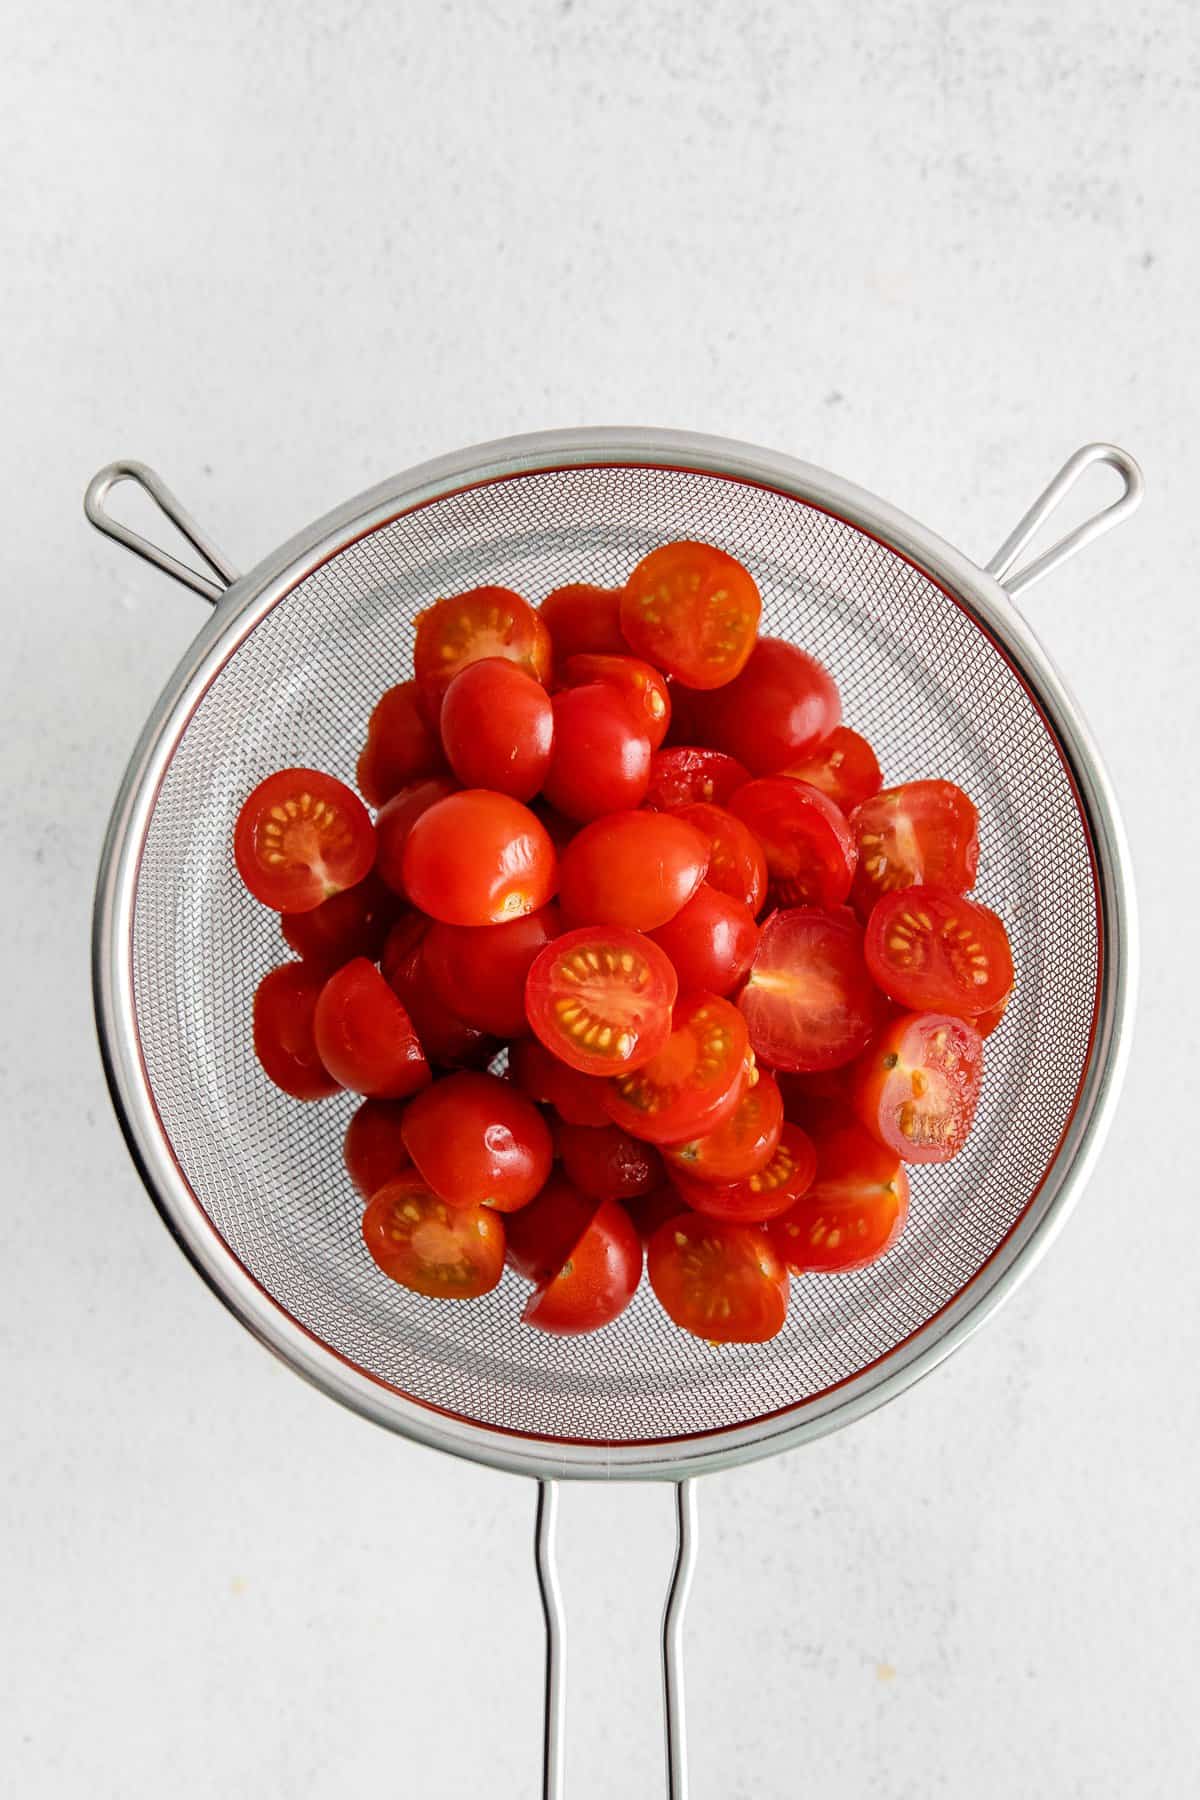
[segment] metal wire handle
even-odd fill
[[[120,460],[103,467],[91,480],[85,493],[84,507],[87,518],[93,526],[215,605],[238,576],[238,571],[205,534],[153,469],[137,460]],[[112,517],[104,504],[112,486],[129,479],[144,490],[221,581],[210,579]]]
[[[1002,583],[1010,596],[1015,597],[1118,524],[1138,508],[1144,493],[1144,477],[1135,459],[1114,444],[1096,442],[1081,447],[1066,462],[987,563],[986,570]],[[1112,467],[1122,478],[1123,491],[1118,499],[1085,521],[1020,570],[1013,573],[1018,558],[1056,508],[1089,467],[1100,462]]]

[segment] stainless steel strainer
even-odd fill
[[[867,1412],[934,1367],[1008,1295],[1058,1230],[1096,1155],[1122,1073],[1134,981],[1133,905],[1126,847],[1106,778],[1080,715],[1013,602],[1018,593],[1137,507],[1143,486],[1136,463],[1109,444],[1079,450],[984,569],[887,504],[823,471],[744,444],[669,432],[588,429],[509,439],[440,459],[383,484],[311,527],[239,577],[144,465],[117,462],[94,477],[85,500],[90,521],[212,601],[216,608],[161,697],[131,760],[108,831],[95,907],[94,970],[99,1034],[114,1102],[145,1184],[185,1253],[237,1318],[294,1368],[344,1404],[418,1441],[539,1480],[537,1555],[547,1626],[545,1796],[563,1791],[562,1617],[552,1550],[558,1478],[654,1478],[678,1483],[679,1546],[663,1630],[669,1793],[682,1800],[686,1783],[679,1640],[694,1547],[692,1476],[797,1445]],[[912,1170],[912,1219],[894,1251],[860,1273],[795,1281],[786,1331],[770,1344],[714,1350],[676,1330],[643,1288],[624,1317],[594,1339],[557,1340],[522,1327],[516,1278],[471,1306],[445,1307],[383,1281],[364,1251],[339,1148],[353,1100],[298,1106],[264,1080],[247,1029],[255,984],[282,953],[275,921],[246,897],[232,865],[232,829],[242,797],[270,770],[299,761],[349,778],[375,696],[409,668],[414,616],[436,596],[492,581],[536,599],[568,579],[616,585],[651,546],[682,536],[710,540],[747,562],[764,594],[764,630],[796,640],[834,669],[849,719],[877,744],[890,782],[936,774],[964,785],[981,814],[981,899],[1004,917],[1012,937],[1019,984],[1005,1023],[989,1043],[983,1102],[969,1148],[949,1168]],[[1014,565],[1063,495],[1094,461],[1117,470],[1123,495],[1019,572]],[[126,477],[141,483],[197,550],[212,576],[191,569],[118,523],[104,508],[109,488]]]

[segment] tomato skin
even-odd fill
[[[445,771],[446,764],[440,740],[428,724],[419,706],[417,682],[410,680],[387,689],[370,715],[366,741],[358,760],[356,778],[360,790],[369,804],[378,809],[403,787]]]
[[[649,935],[666,953],[676,969],[681,991],[699,989],[719,995],[729,994],[747,974],[757,949],[759,930],[750,909],[740,901],[702,882],[692,897],[672,919]]]
[[[401,1134],[410,1158],[430,1188],[451,1205],[483,1205],[505,1213],[514,1212],[531,1201],[547,1181],[554,1157],[550,1130],[532,1102],[510,1083],[488,1074],[464,1071],[441,1079],[411,1101],[405,1111]]]
[[[439,729],[450,766],[465,788],[489,788],[525,802],[538,793],[550,764],[554,722],[551,700],[544,687],[517,664],[493,657],[467,665],[453,677],[442,700]]]
[[[620,628],[620,609],[621,591],[582,583],[574,583],[555,589],[542,601],[538,610],[552,641],[555,672],[560,674],[570,656],[579,654],[626,655],[629,647]]]
[[[665,1178],[662,1161],[655,1149],[611,1124],[599,1129],[562,1124],[556,1132],[557,1149],[565,1176],[582,1192],[597,1199],[626,1200],[644,1195],[661,1186]]]
[[[376,834],[362,801],[345,784],[320,771],[291,767],[270,775],[253,789],[239,812],[234,835],[234,859],[243,882],[255,900],[282,914],[306,912],[365,878],[375,861]]]
[[[601,1200],[582,1236],[573,1244],[562,1266],[539,1286],[528,1301],[522,1315],[523,1322],[554,1335],[580,1335],[603,1328],[623,1312],[634,1294],[642,1273],[643,1259],[641,1242],[631,1220],[616,1200]]]
[[[678,1144],[716,1129],[736,1108],[752,1067],[745,1022],[736,1008],[726,1000],[712,994],[694,993],[682,997],[675,1010],[674,1027],[666,1044],[654,1057],[634,1070],[610,1080],[605,1102],[612,1120],[632,1135],[660,1145]]]
[[[253,1039],[256,1056],[268,1078],[284,1092],[299,1100],[316,1100],[338,1092],[341,1084],[326,1069],[320,1057],[314,1034],[314,1014],[323,983],[322,972],[302,963],[286,963],[265,974],[256,989],[253,1007]]]
[[[433,1193],[415,1172],[409,1171],[388,1183],[373,1196],[362,1218],[362,1234],[367,1251],[383,1274],[411,1290],[439,1300],[466,1300],[488,1293],[498,1284],[504,1267],[505,1227],[499,1215],[486,1207],[452,1207]]]
[[[367,1201],[384,1185],[411,1166],[411,1160],[403,1143],[401,1128],[406,1101],[368,1100],[363,1101],[349,1121],[343,1143],[343,1159],[348,1175],[359,1194]]]
[[[406,1010],[377,968],[364,958],[356,958],[329,977],[320,991],[314,1014],[314,1037],[321,1060],[341,1085],[370,1098],[402,1098],[430,1083],[430,1068]]]
[[[536,1101],[551,1106],[560,1118],[569,1124],[606,1128],[611,1122],[603,1101],[605,1086],[603,1078],[585,1074],[569,1066],[554,1055],[536,1038],[526,1038],[510,1045],[508,1074],[510,1078]]]
[[[841,723],[841,704],[837,688],[829,672],[815,659],[785,640],[766,637],[759,639],[742,673],[731,684],[696,698],[693,717],[702,742],[737,759],[756,775],[774,774],[806,755]]]
[[[418,615],[413,657],[414,672],[426,716],[435,726],[439,719],[442,700],[450,681],[463,667],[490,657],[512,661],[543,685],[550,676],[552,645],[544,620],[520,595],[504,587],[484,586],[438,601]]]
[[[405,890],[415,905],[442,923],[465,926],[496,924],[539,910],[553,897],[557,883],[557,860],[548,833],[530,809],[507,796],[481,789],[469,789],[448,795],[423,811],[410,827],[403,851],[402,872]]]
[[[326,900],[309,912],[281,915],[282,936],[287,945],[306,962],[329,971],[359,955],[375,961],[381,953],[389,931],[402,905],[373,870],[364,880]]]
[[[529,1204],[505,1219],[507,1264],[521,1278],[539,1284],[551,1279],[567,1260],[574,1245],[582,1238],[598,1209],[597,1200],[582,1193],[562,1175],[554,1174]]]
[[[778,1334],[786,1318],[789,1290],[787,1270],[765,1232],[756,1226],[714,1219],[684,1212],[660,1226],[647,1247],[647,1269],[651,1287],[670,1318],[680,1328],[711,1343],[750,1343],[767,1341]]]
[[[739,900],[756,916],[761,908],[767,887],[767,863],[762,847],[750,828],[730,810],[708,802],[692,802],[679,807],[674,815],[699,829],[709,840],[710,856],[705,879],[710,886]]]
[[[846,814],[879,792],[882,786],[882,774],[874,750],[864,736],[844,726],[838,726],[827,737],[794,763],[788,765],[781,773],[805,782],[820,791]]]
[[[649,739],[620,693],[610,682],[594,682],[561,690],[553,698],[553,750],[542,786],[546,801],[564,815],[584,822],[617,810],[639,806],[649,781],[651,752]]]
[[[613,927],[590,927],[567,932],[547,945],[533,963],[526,982],[526,1012],[531,1029],[553,1055],[585,1075],[612,1075],[641,1066],[659,1051],[671,1035],[671,1013],[677,996],[677,977],[663,950],[638,932]]]
[[[951,1160],[965,1144],[973,1122],[982,1080],[982,1045],[979,1035],[968,1022],[945,1013],[906,1014],[894,1020],[863,1055],[854,1072],[854,1100],[861,1122],[880,1144],[908,1163],[941,1163]]]
[[[743,1181],[769,1164],[779,1143],[784,1123],[783,1100],[778,1083],[769,1074],[761,1073],[753,1085],[746,1085],[735,1110],[714,1131],[663,1151],[673,1181],[682,1176],[698,1182],[721,1184]]]
[[[609,684],[621,695],[639,728],[648,737],[652,751],[657,750],[666,735],[671,720],[671,696],[665,677],[649,663],[628,655],[575,654],[567,659],[563,672],[565,685],[571,687],[597,682]]]
[[[403,875],[403,854],[412,826],[420,816],[438,801],[458,791],[456,782],[448,777],[437,777],[398,789],[379,811],[376,823],[378,845],[376,872],[388,888],[402,899],[406,897]]]
[[[429,1061],[439,1067],[475,1066],[490,1060],[500,1046],[496,1040],[457,1018],[433,990],[424,954],[424,942],[431,923],[421,914],[411,910],[394,925],[386,942],[380,964],[384,978],[403,1004]]]
[[[731,681],[743,668],[753,648],[761,612],[761,600],[757,586],[744,566],[725,552],[703,543],[680,541],[662,545],[640,561],[627,581],[620,603],[621,628],[634,653],[692,689],[713,689]]]
[[[830,914],[814,908],[796,908],[774,913],[764,924],[755,961],[737,1002],[746,1019],[754,1054],[772,1069],[807,1072],[836,1068],[853,1060],[869,1041],[882,1017],[883,1003],[866,967],[861,927],[846,908]]]
[[[743,1223],[762,1223],[790,1212],[812,1183],[818,1156],[811,1139],[801,1128],[788,1123],[783,1129],[775,1150],[768,1162],[754,1173],[737,1181],[719,1184],[700,1180],[677,1169],[671,1175],[686,1204],[704,1216]]]
[[[849,821],[858,847],[858,859],[850,901],[864,922],[882,894],[914,885],[940,885],[962,893],[974,886],[978,862],[978,814],[972,801],[957,785],[941,780],[912,782],[882,791],[855,809]]]
[[[648,812],[622,811],[597,820],[578,833],[563,853],[560,869],[560,903],[565,920],[572,925],[596,924],[650,932],[672,919],[698,890],[708,866],[709,846],[702,832],[673,816]]]
[[[852,1123],[830,1131],[816,1142],[816,1175],[809,1189],[789,1212],[771,1222],[767,1235],[793,1274],[844,1272],[865,1266],[883,1255],[898,1239],[908,1216],[909,1184],[900,1159],[877,1143],[858,1123]]]
[[[1006,930],[995,913],[942,886],[915,886],[882,897],[871,912],[865,940],[866,960],[876,983],[894,1002],[911,1011],[938,1011],[970,1019],[1004,1005],[1013,987],[1013,965]]]
[[[525,1014],[525,989],[529,970],[542,949],[563,931],[558,906],[551,902],[536,912],[498,925],[467,927],[434,922],[424,938],[424,959],[432,990],[456,1015],[474,1028],[499,1038],[513,1038],[527,1034],[530,1028]]]
[[[857,859],[855,840],[841,811],[823,794],[806,783],[784,776],[753,779],[732,796],[731,810],[758,839],[766,859],[772,897],[783,907],[808,904],[829,908],[840,906],[848,897]]]
[[[727,807],[732,796],[750,777],[749,771],[741,762],[719,751],[688,744],[676,744],[669,748],[657,751],[651,759],[650,778],[644,801],[646,808],[661,811],[674,811],[698,802]]]

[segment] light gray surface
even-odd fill
[[[1198,1394],[1192,1117],[1198,1030],[1187,1004],[1200,860],[1180,772],[1197,758],[1195,224],[1200,34],[1188,6],[1045,6],[665,7],[207,7],[194,19],[125,0],[103,16],[58,0],[10,24],[0,82],[4,433],[5,793],[2,1303],[5,1470],[0,1762],[21,1796],[527,1795],[537,1754],[540,1650],[528,1487],[406,1446],[337,1411],[239,1334],[170,1248],[112,1124],[91,1035],[86,949],[91,877],[110,796],[142,718],[205,609],[86,530],[78,499],[93,468],[121,453],[151,460],[224,548],[244,563],[367,482],[437,451],[514,430],[585,421],[681,424],[773,444],[851,475],[985,559],[1066,452],[1090,437],[1112,437],[1143,459],[1151,494],[1138,520],[1036,590],[1027,607],[1092,720],[1126,808],[1143,906],[1144,995],[1128,1092],[1096,1180],[1063,1241],[995,1325],[928,1384],[848,1434],[701,1488],[703,1546],[689,1629],[695,1798],[1178,1795],[1193,1786]],[[670,1556],[666,1494],[569,1490],[563,1508],[564,1583],[573,1626],[570,1769],[576,1800],[659,1790],[654,1628]]]

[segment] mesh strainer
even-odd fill
[[[1112,445],[1088,445],[1068,462],[984,571],[895,509],[825,472],[749,446],[682,433],[561,431],[504,441],[431,462],[348,503],[240,578],[144,465],[114,463],[92,481],[85,504],[92,522],[217,604],[145,726],[116,804],[99,877],[94,944],[97,1016],[109,1083],[132,1153],[166,1222],[198,1270],[248,1329],[327,1393],[382,1424],[435,1447],[539,1479],[537,1555],[548,1632],[544,1795],[562,1793],[562,1620],[552,1551],[558,1478],[654,1478],[677,1482],[678,1550],[664,1624],[669,1790],[681,1800],[686,1782],[678,1644],[694,1546],[692,1475],[785,1449],[846,1423],[896,1394],[948,1354],[1013,1290],[1059,1227],[1095,1156],[1121,1075],[1133,984],[1133,917],[1127,853],[1106,779],[1081,719],[1012,598],[1139,503],[1138,466]],[[371,703],[410,663],[414,616],[436,596],[493,581],[537,599],[567,579],[617,585],[650,547],[683,536],[717,543],[750,565],[764,597],[764,630],[797,640],[835,670],[849,719],[877,744],[890,782],[936,774],[961,783],[981,814],[981,899],[1003,916],[1012,937],[1019,984],[1004,1024],[988,1044],[988,1078],[970,1146],[948,1169],[913,1168],[911,1223],[885,1259],[855,1274],[797,1280],[785,1332],[769,1344],[714,1350],[676,1331],[643,1288],[626,1314],[596,1339],[558,1340],[522,1328],[516,1278],[469,1307],[444,1307],[381,1280],[360,1243],[359,1208],[342,1172],[339,1144],[354,1100],[298,1107],[264,1080],[246,1026],[257,979],[281,957],[277,925],[245,896],[232,866],[232,828],[242,797],[273,768],[301,762],[350,778]],[[1123,495],[1014,576],[1014,564],[1068,488],[1097,460],[1121,475]],[[202,555],[211,579],[135,535],[104,510],[110,486],[136,479]]]

